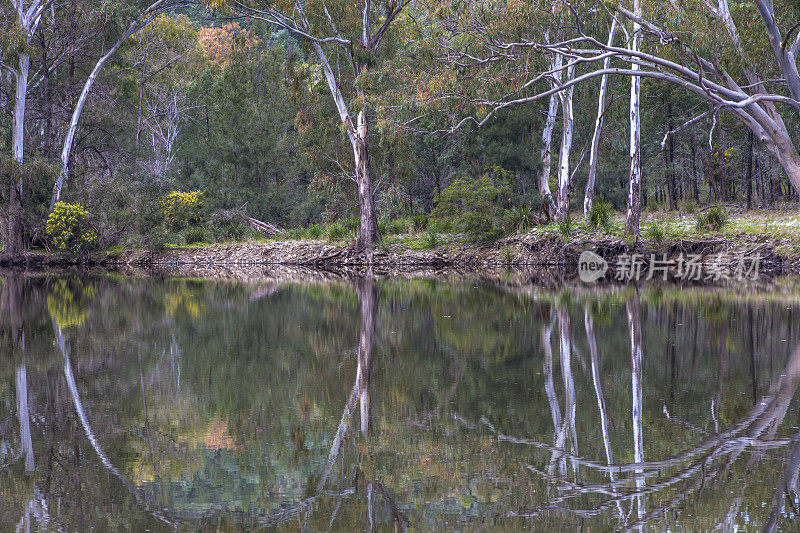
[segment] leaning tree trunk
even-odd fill
[[[79,120],[91,89],[105,63],[113,56],[123,43],[135,33],[146,26],[160,13],[170,7],[170,2],[166,0],[154,0],[142,14],[133,21],[113,45],[96,63],[85,83],[72,114],[70,122],[62,149],[61,158],[61,168],[52,192],[50,210],[60,200],[64,184],[69,172],[69,163]]]
[[[60,201],[64,184],[69,172],[69,164],[73,148],[75,135],[77,130],[78,123],[92,87],[104,65],[124,41],[121,37],[108,52],[98,60],[86,81],[73,111],[70,123],[68,127],[61,153],[61,168],[54,185],[51,197],[50,210],[52,210],[55,204]],[[124,38],[127,39],[127,31]]]
[[[573,112],[573,100],[574,86],[559,93],[561,101],[563,124],[559,160],[558,183],[558,199],[556,217],[560,222],[569,218],[571,182],[570,164],[569,160],[573,142],[574,117]],[[575,75],[575,63],[573,62],[568,65],[566,73],[566,81],[569,82]]]
[[[625,227],[626,232],[631,235],[638,235],[641,210],[641,180],[642,176],[641,163],[641,129],[640,106],[641,77],[634,75],[631,79],[630,118],[630,138],[629,179],[628,196]],[[638,52],[640,25],[634,22],[631,48],[632,52]],[[640,0],[634,0],[634,14],[641,19],[642,13]],[[635,71],[640,70],[638,63],[633,63],[631,69]]]
[[[366,253],[368,262],[372,262],[372,254],[375,243],[380,239],[372,187],[371,164],[367,133],[367,120],[365,114],[362,110],[358,116],[358,125],[356,131],[356,141],[353,147],[356,170],[356,177],[359,199],[360,223],[356,239],[356,245],[357,249]]]
[[[594,131],[590,149],[589,169],[583,206],[584,216],[588,217],[593,205],[597,166],[598,160],[598,152],[606,108],[606,98],[608,83],[608,74],[601,77],[598,100],[598,108]],[[617,23],[617,18],[613,19],[608,38],[608,46],[613,46]],[[610,65],[610,56],[603,61],[603,69],[608,69]]]
[[[552,219],[555,215],[556,209],[549,183],[551,170],[552,141],[552,137],[557,115],[559,103],[559,98],[557,94],[552,94],[549,99],[549,103],[545,126],[542,133],[542,147],[540,159],[542,163],[542,170],[539,176],[538,185],[539,191],[544,202],[544,209],[548,219]],[[551,63],[551,69],[555,71],[554,76],[557,80],[560,80],[560,68],[562,64],[562,59],[560,54],[556,54]]]

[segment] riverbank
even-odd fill
[[[470,272],[501,272],[511,269],[555,272],[562,276],[577,276],[581,253],[589,251],[607,263],[606,280],[631,281],[637,276],[647,276],[654,258],[662,268],[656,274],[680,280],[682,263],[692,260],[699,263],[704,270],[688,274],[714,277],[723,282],[736,275],[777,277],[800,274],[800,215],[793,212],[761,212],[733,216],[718,230],[698,230],[694,215],[674,213],[647,215],[642,222],[642,235],[638,241],[624,237],[621,219],[613,219],[602,229],[593,229],[580,222],[568,228],[556,225],[543,226],[489,243],[475,243],[460,235],[408,234],[387,236],[375,252],[372,265],[366,265],[365,256],[346,242],[328,242],[320,240],[272,240],[170,247],[158,250],[124,249],[97,253],[80,262],[42,252],[32,252],[11,262],[13,266],[34,270],[44,270],[78,265],[97,268],[174,271],[180,275],[216,276],[233,270],[241,274],[267,266],[359,274],[367,271],[384,276],[447,270]],[[622,273],[620,268],[630,268],[630,272]]]

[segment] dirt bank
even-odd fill
[[[644,241],[636,243],[606,238],[588,238],[565,242],[560,237],[528,235],[503,239],[490,244],[452,243],[427,250],[416,250],[397,246],[376,250],[370,271],[377,275],[389,276],[437,271],[501,273],[510,269],[540,272],[546,271],[569,277],[577,277],[579,258],[584,251],[592,251],[609,264],[605,279],[614,279],[621,265],[634,259],[641,262],[641,271],[646,277],[652,258],[666,258],[673,263],[668,277],[677,279],[680,269],[677,263],[681,257],[697,256],[706,268],[726,268],[731,276],[744,259],[749,267],[758,257],[758,275],[776,277],[800,273],[800,253],[768,237],[745,237],[696,240],[682,239],[658,243]],[[235,277],[247,276],[247,272],[255,273],[266,267],[361,274],[366,272],[365,257],[351,247],[318,241],[269,241],[150,250],[130,250],[99,254],[80,262],[42,253],[31,253],[14,261],[13,265],[33,270],[44,270],[77,265],[110,269],[173,271],[177,274],[213,277],[236,271]]]

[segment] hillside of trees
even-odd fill
[[[74,253],[97,249],[240,240],[260,235],[249,222],[250,218],[288,231],[289,236],[313,237],[332,224],[368,255],[398,220],[419,231],[464,232],[485,239],[555,221],[575,220],[612,209],[624,218],[626,234],[638,236],[642,210],[690,211],[712,203],[750,209],[796,208],[800,183],[800,74],[800,5],[792,0],[642,0],[557,2],[383,1],[156,0],[152,1],[1,0],[0,7],[0,189],[3,255],[13,257],[33,248]]]

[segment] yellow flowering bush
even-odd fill
[[[74,254],[84,253],[96,246],[98,242],[98,236],[88,223],[88,212],[81,205],[62,202],[58,202],[48,217],[46,224],[46,233],[55,249],[59,251]]]
[[[200,222],[200,213],[203,206],[202,191],[197,190],[190,192],[172,191],[162,197],[160,202],[163,214],[168,225],[176,229],[180,229],[190,225],[194,225]]]

